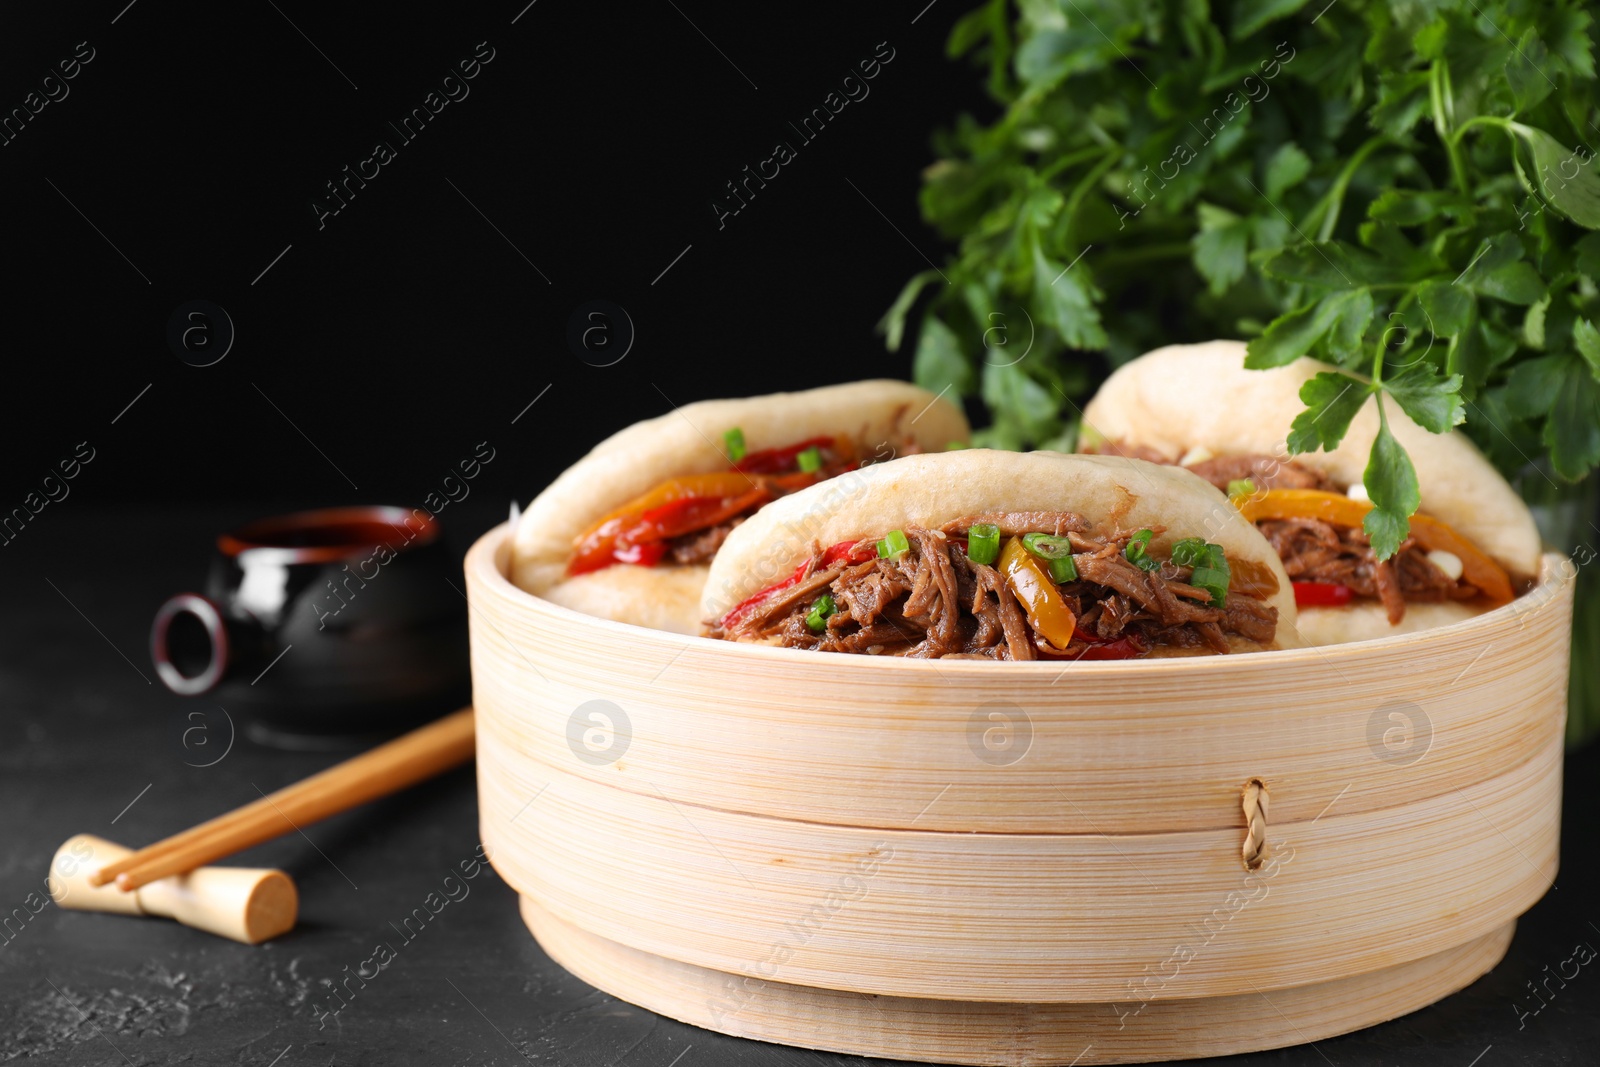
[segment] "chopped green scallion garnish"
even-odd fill
[[[1146,528],[1136,532],[1124,550],[1124,556],[1130,562],[1146,571],[1155,571],[1159,566],[1159,562],[1148,555],[1148,545],[1153,535],[1153,530]]]
[[[805,619],[807,627],[813,632],[822,632],[826,627],[828,618],[835,613],[835,603],[830,594],[824,593],[813,604]]]
[[[1193,537],[1180,540],[1172,546],[1171,561],[1174,565],[1193,568],[1188,584],[1211,593],[1212,606],[1219,608],[1224,606],[1230,579],[1230,571],[1222,546]]]
[[[1218,608],[1224,607],[1231,578],[1230,569],[1222,547],[1216,543],[1206,544],[1206,558],[1194,567],[1188,584],[1211,593],[1211,606]]]
[[[822,463],[821,453],[818,447],[812,446],[799,453],[795,458],[800,472],[810,473],[820,470]]]
[[[1209,557],[1207,544],[1203,539],[1195,537],[1182,539],[1174,544],[1171,551],[1171,562],[1177,566],[1194,567],[1202,565]]]
[[[1000,551],[1000,532],[996,525],[984,523],[972,525],[968,532],[967,556],[974,564],[993,565],[998,558]]]
[[[1029,533],[1022,538],[1024,549],[1047,563],[1052,579],[1059,584],[1077,580],[1077,569],[1072,557],[1072,547],[1068,537],[1041,533]]]
[[[1230,498],[1238,496],[1251,496],[1257,491],[1254,481],[1247,478],[1230,480],[1228,484],[1227,494]]]
[[[969,447],[967,443],[960,441],[953,440],[946,443],[945,450],[948,451],[963,450]]]
[[[895,558],[905,554],[909,551],[909,541],[902,530],[893,530],[877,543],[877,550],[880,558]]]
[[[1193,571],[1190,578],[1190,585],[1211,593],[1211,606],[1218,608],[1225,607],[1227,589],[1230,577],[1225,560],[1222,568],[1200,567]]]
[[[737,463],[746,456],[747,450],[742,428],[734,427],[724,432],[723,439],[726,455],[730,462]]]
[[[1035,556],[1047,560],[1059,559],[1072,554],[1071,544],[1067,537],[1041,533],[1025,534],[1022,540],[1024,547]]]

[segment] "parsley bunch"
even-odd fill
[[[1292,453],[1335,447],[1370,394],[1385,417],[1363,479],[1374,506],[1365,526],[1381,559],[1397,551],[1419,502],[1415,468],[1386,425],[1396,407],[1435,433],[1460,425],[1508,475],[1534,465],[1575,481],[1600,465],[1600,239],[1600,165],[1588,145],[1600,139],[1591,15],[1575,0],[1251,0],[1209,6],[1206,0],[1017,0],[993,0],[957,22],[948,50],[981,62],[1001,113],[989,124],[965,116],[935,140],[940,159],[925,172],[923,215],[960,246],[952,261],[912,279],[880,324],[894,350],[920,302],[914,373],[923,386],[981,396],[993,418],[981,441],[997,447],[1070,447],[1078,404],[1104,366],[1078,353],[1100,352],[1111,366],[1166,342],[1249,337],[1248,367],[1274,368],[1308,353],[1340,367],[1307,383],[1288,444]]]

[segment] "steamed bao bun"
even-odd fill
[[[787,446],[818,435],[849,435],[867,457],[885,458],[895,455],[904,440],[926,451],[941,451],[952,441],[967,441],[971,430],[957,406],[905,381],[869,380],[797,392],[691,403],[667,414],[632,425],[607,438],[555,480],[531,502],[513,533],[511,578],[521,589],[590,615],[691,635],[700,631],[699,600],[709,570],[705,564],[641,566],[620,564],[577,576],[565,574],[575,539],[603,516],[673,477],[728,470],[722,434],[739,427],[750,452]]]
[[[1374,397],[1366,401],[1337,449],[1288,456],[1286,440],[1293,419],[1305,408],[1298,391],[1316,373],[1340,369],[1305,356],[1282,368],[1246,370],[1244,341],[1218,340],[1205,343],[1162,347],[1127,363],[1112,374],[1084,410],[1085,442],[1111,441],[1153,449],[1175,462],[1196,446],[1219,456],[1246,454],[1279,456],[1323,473],[1340,488],[1360,483],[1380,424]],[[1532,514],[1519,496],[1467,437],[1455,431],[1434,435],[1391,404],[1385,405],[1391,431],[1413,460],[1421,494],[1421,511],[1446,523],[1517,577],[1537,575],[1542,545]],[[1422,630],[1459,621],[1488,610],[1482,602],[1411,603],[1400,625],[1391,625],[1380,603],[1362,600],[1343,607],[1306,607],[1299,612],[1300,633],[1313,645],[1336,644]]]

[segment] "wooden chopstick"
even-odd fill
[[[190,871],[342,811],[415,784],[472,759],[475,745],[473,709],[466,708],[267,796],[135,852],[89,876],[92,884],[103,885],[114,880],[120,890],[129,891],[166,876]]]

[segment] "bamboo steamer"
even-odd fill
[[[715,1030],[845,1052],[975,1063],[1123,1062],[1278,1047],[1358,1028],[1417,1008],[1468,984],[1503,955],[1514,920],[1548,889],[1556,870],[1572,564],[1550,555],[1538,587],[1512,604],[1455,626],[1360,644],[1229,657],[1061,665],[920,661],[820,654],[709,641],[582,616],[525,593],[507,581],[508,527],[481,538],[467,558],[483,839],[542,945],[574,972],[628,1000]],[[739,989],[737,1012],[717,1008],[715,990]]]

